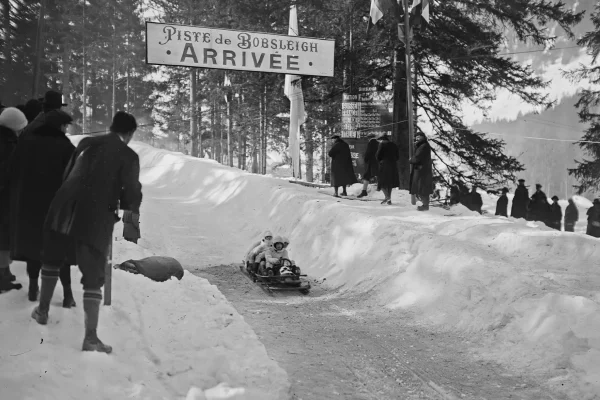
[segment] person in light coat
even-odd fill
[[[271,245],[273,236],[270,230],[266,230],[263,235],[261,240],[252,244],[252,245],[248,250],[246,254],[246,261],[252,263],[253,263],[257,255],[256,251],[258,250],[260,246],[265,245],[263,244]]]
[[[266,250],[265,255],[266,266],[267,270],[271,269],[272,270],[275,265],[280,263],[282,259],[289,259],[288,253],[284,246],[283,239],[280,237],[276,237],[273,241],[273,247]]]

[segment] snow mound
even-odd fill
[[[12,399],[42,398],[63,399],[184,399],[192,387],[203,388],[206,399],[283,399],[289,389],[286,373],[269,357],[256,335],[216,287],[186,271],[183,279],[158,283],[144,277],[113,269],[112,305],[101,309],[99,336],[114,348],[113,354],[81,353],[81,347],[84,331],[79,270],[73,267],[72,278],[77,307],[69,310],[62,308],[62,290],[59,282],[52,302],[49,325],[40,327],[30,316],[34,304],[28,301],[25,290],[7,292],[0,296],[0,335],[2,342],[0,353],[0,388]],[[132,243],[119,241],[115,247],[115,262],[151,255]],[[27,283],[24,264],[16,262],[11,266],[19,282]]]
[[[324,280],[337,293],[363,293],[386,307],[410,309],[419,319],[448,328],[479,335],[490,342],[483,355],[546,377],[549,383],[579,399],[590,398],[600,393],[600,333],[600,271],[597,260],[600,256],[600,241],[577,233],[558,232],[536,223],[493,216],[496,196],[484,196],[489,215],[481,216],[459,205],[448,211],[434,206],[426,213],[417,212],[406,192],[395,190],[392,207],[374,203],[331,198],[332,189],[308,188],[281,180],[254,175],[205,160],[195,159],[136,143],[131,146],[141,155],[143,188],[150,196],[142,210],[142,236],[150,244],[164,243],[164,251],[190,265],[204,266],[241,261],[248,246],[267,228],[291,238],[290,254],[310,277]],[[349,194],[359,194],[362,185],[355,185],[348,189]],[[585,221],[585,210],[580,209],[581,220]],[[588,205],[577,198],[578,205]]]

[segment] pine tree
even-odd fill
[[[579,143],[580,148],[591,158],[583,161],[577,161],[577,167],[568,171],[570,175],[574,176],[580,184],[575,186],[579,194],[592,190],[596,191],[600,190],[600,114],[596,111],[600,101],[600,90],[593,89],[600,83],[600,66],[593,66],[600,54],[600,4],[596,4],[595,10],[590,16],[595,29],[585,34],[576,44],[587,47],[587,54],[592,55],[592,65],[579,68],[566,74],[576,82],[586,79],[591,83],[590,88],[582,89],[578,102],[574,105],[579,109],[578,114],[581,122],[589,125]]]

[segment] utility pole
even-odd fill
[[[408,0],[403,0],[404,12],[404,26],[405,58],[406,80],[407,102],[407,113],[408,125],[409,143],[408,147],[409,153],[409,159],[413,157],[414,151],[414,132],[413,115],[412,92],[411,46],[411,32],[408,3]],[[412,205],[416,205],[416,197],[414,194],[410,196]],[[410,169],[412,172],[412,164]]]

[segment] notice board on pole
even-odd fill
[[[379,135],[383,133],[391,135],[393,118],[388,109],[387,102],[380,96],[375,87],[360,87],[356,93],[352,94],[343,94],[342,109],[342,126],[340,136],[349,144],[355,172],[360,181],[364,172],[364,167],[363,157],[367,147],[369,134]]]
[[[146,22],[146,62],[149,64],[266,72],[299,75],[324,76],[332,77],[334,73],[334,60],[335,40],[323,39],[235,30],[150,22]]]

